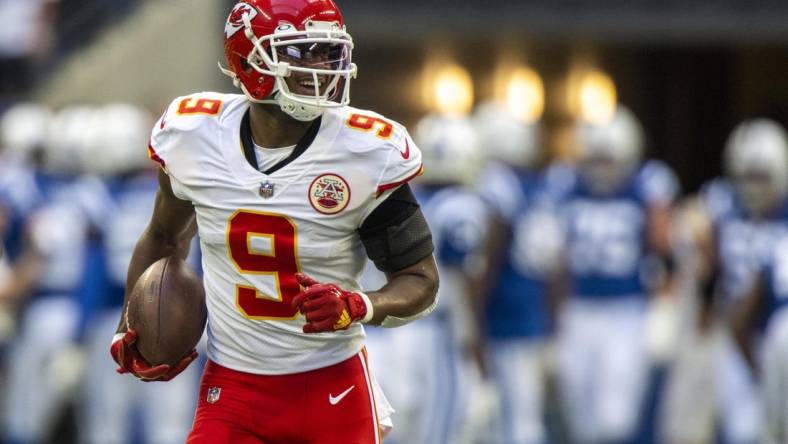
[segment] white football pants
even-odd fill
[[[724,329],[722,336],[717,358],[716,373],[718,422],[726,444],[752,444],[758,442],[759,430],[762,420],[761,408],[757,386],[751,371],[728,331]]]
[[[559,325],[558,356],[558,374],[559,390],[573,440],[577,443],[615,442],[630,439],[636,431],[639,419],[648,376],[648,368],[645,335],[646,302],[638,299],[591,300],[572,298],[566,302]]]
[[[33,300],[25,309],[20,323],[18,336],[13,340],[8,358],[8,377],[4,400],[4,414],[5,432],[12,441],[25,442],[41,442],[51,430],[56,413],[63,407],[63,391],[59,389],[56,379],[50,370],[53,361],[59,352],[72,346],[79,320],[79,308],[77,302],[67,296],[49,296]]]
[[[464,429],[467,392],[469,385],[464,383],[468,374],[460,357],[458,348],[451,335],[451,331],[444,319],[432,316],[396,329],[368,329],[367,346],[370,357],[370,366],[373,374],[388,397],[396,413],[393,417],[394,429],[386,442],[401,444],[449,444],[464,443],[468,436]]]
[[[111,340],[116,330],[121,310],[110,310],[97,314],[88,327],[87,338],[88,356],[81,413],[80,442],[88,444],[121,444],[130,442],[132,434],[131,424],[132,410],[138,409],[144,424],[142,436],[146,444],[170,444],[183,443],[190,431],[195,411],[199,380],[201,360],[193,362],[186,370],[171,381],[145,383],[128,374],[120,375],[115,371],[117,367],[109,352]]]
[[[498,388],[501,406],[499,411],[496,441],[502,444],[539,444],[547,442],[543,416],[544,387],[546,383],[545,370],[545,342],[540,339],[520,338],[489,342],[489,350],[493,375]]]
[[[760,442],[767,444],[778,444],[788,442],[788,310],[782,309],[773,315],[766,332],[762,353],[762,403],[764,418]]]

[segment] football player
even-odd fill
[[[485,271],[482,252],[487,234],[487,211],[481,198],[471,190],[482,164],[481,151],[474,129],[469,119],[463,117],[434,115],[423,118],[416,127],[415,138],[423,150],[425,173],[418,181],[415,191],[434,236],[435,254],[442,279],[438,306],[430,319],[417,324],[409,334],[422,345],[413,349],[408,358],[414,371],[411,379],[422,381],[410,437],[405,443],[472,443],[475,425],[489,415],[489,397],[483,388],[477,350],[478,334],[475,315],[472,311],[478,304],[481,276]]]
[[[139,408],[143,421],[142,435],[148,443],[184,443],[190,427],[196,398],[193,388],[197,384],[199,368],[195,365],[187,370],[188,374],[164,386],[145,384],[134,378],[117,380],[113,361],[106,358],[106,338],[114,333],[123,301],[126,274],[135,242],[147,225],[158,183],[156,172],[151,169],[152,164],[140,147],[146,144],[151,124],[155,119],[144,110],[129,104],[119,103],[104,106],[98,110],[98,120],[93,127],[92,142],[85,145],[84,164],[91,173],[100,175],[107,188],[109,198],[100,230],[100,268],[94,273],[101,276],[99,296],[93,303],[86,330],[87,364],[83,384],[84,390],[81,441],[87,443],[125,443],[131,440],[132,412]]]
[[[487,351],[490,357],[492,374],[498,387],[501,404],[496,442],[518,444],[536,444],[546,442],[542,408],[545,382],[545,350],[552,327],[548,305],[548,281],[556,270],[562,235],[551,205],[549,177],[562,174],[562,167],[543,168],[544,163],[539,124],[519,121],[500,104],[488,103],[479,107],[475,115],[476,125],[483,137],[485,151],[492,158],[477,184],[491,211],[491,234],[487,249],[492,276],[484,320]]]
[[[189,443],[267,442],[376,443],[380,441],[376,401],[383,401],[368,372],[362,323],[396,328],[429,314],[436,305],[437,277],[430,231],[407,183],[422,172],[421,154],[403,126],[373,112],[349,107],[349,86],[357,70],[351,59],[353,42],[336,5],[330,0],[249,0],[236,3],[225,24],[226,73],[245,94],[199,93],[175,99],[153,129],[148,153],[161,165],[160,185],[151,222],[137,243],[128,272],[126,296],[146,268],[161,257],[186,255],[188,243],[196,229],[200,237],[208,311],[208,357]],[[196,357],[193,353],[174,366],[149,366],[134,347],[137,333],[129,329],[123,317],[110,350],[121,370],[148,381],[172,379]],[[387,284],[378,291],[363,293],[356,282],[368,257],[387,274]]]
[[[671,255],[669,236],[672,203],[678,191],[677,180],[669,167],[657,161],[642,162],[644,135],[641,125],[629,110],[619,105],[611,120],[597,123],[581,122],[576,129],[578,156],[577,174],[566,184],[559,204],[565,231],[566,271],[570,297],[565,301],[559,321],[558,354],[559,389],[574,442],[583,443],[629,442],[636,432],[648,375],[645,334],[645,324],[648,295],[661,290],[670,281]],[[649,280],[649,256],[660,260],[663,272]]]
[[[21,312],[18,331],[9,353],[10,368],[5,398],[4,417],[5,431],[10,442],[40,442],[50,430],[55,414],[64,401],[58,373],[49,371],[62,353],[72,350],[80,324],[82,285],[87,274],[86,263],[89,226],[101,217],[101,208],[97,201],[102,189],[94,182],[81,177],[79,149],[85,141],[84,125],[94,116],[92,109],[83,107],[68,107],[56,114],[48,126],[39,170],[34,171],[29,183],[17,183],[33,196],[21,229],[27,244],[39,257],[41,269],[34,284],[27,293]]]
[[[4,113],[0,123],[0,255],[6,262],[9,277],[13,275],[15,279],[3,279],[0,283],[0,302],[3,306],[3,310],[10,313],[17,302],[29,289],[37,277],[39,270],[39,257],[26,241],[24,231],[24,222],[39,200],[35,179],[33,158],[42,150],[51,116],[51,111],[43,106],[31,103],[23,103],[12,106]]]
[[[475,360],[478,336],[475,317],[471,311],[477,304],[480,276],[484,271],[481,254],[485,241],[487,229],[484,204],[472,189],[481,163],[481,152],[472,123],[465,116],[427,115],[416,126],[414,137],[422,151],[425,172],[416,182],[414,190],[434,237],[436,258],[441,277],[440,301],[431,317],[404,329],[370,331],[368,339],[370,353],[380,350],[384,358],[373,361],[372,369],[385,391],[392,394],[391,401],[397,413],[398,425],[387,441],[402,443],[455,443],[472,442],[485,416],[489,417],[490,403],[481,383],[479,366]],[[365,275],[365,285],[371,285],[375,277],[368,269]],[[414,379],[421,382],[417,388],[412,387]],[[386,361],[395,361],[384,368]]]
[[[727,178],[715,180],[703,188],[700,200],[709,219],[710,232],[698,237],[697,242],[705,260],[704,273],[700,278],[705,283],[708,308],[724,319],[734,318],[741,308],[742,299],[753,285],[763,264],[771,257],[776,241],[788,232],[788,213],[786,209],[788,192],[788,166],[785,130],[778,124],[766,119],[754,119],[743,122],[732,132],[725,149],[725,167]],[[755,379],[729,335],[725,332],[717,361],[716,372],[719,422],[724,442],[736,444],[758,442],[762,414]]]

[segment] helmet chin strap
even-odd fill
[[[279,105],[281,110],[293,118],[297,120],[306,122],[315,120],[322,115],[325,109],[318,106],[304,104],[293,101],[283,94],[276,88],[272,95],[273,99],[267,99],[265,103],[275,103]]]

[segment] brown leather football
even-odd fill
[[[133,288],[127,309],[127,319],[129,328],[136,330],[138,337],[136,346],[142,357],[152,365],[167,364],[173,366],[194,349],[201,337],[206,326],[207,312],[202,281],[184,260],[173,257],[168,257],[159,260],[151,265],[140,277]]]

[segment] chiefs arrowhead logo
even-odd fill
[[[248,14],[251,21],[256,17],[258,13],[257,9],[246,3],[238,3],[231,12],[228,18],[225,28],[225,38],[230,38],[238,31],[244,27],[243,18],[243,14]]]
[[[345,209],[350,201],[350,189],[347,183],[342,177],[335,174],[324,174],[313,180],[308,190],[310,202],[314,209],[320,213],[330,215],[338,213]]]

